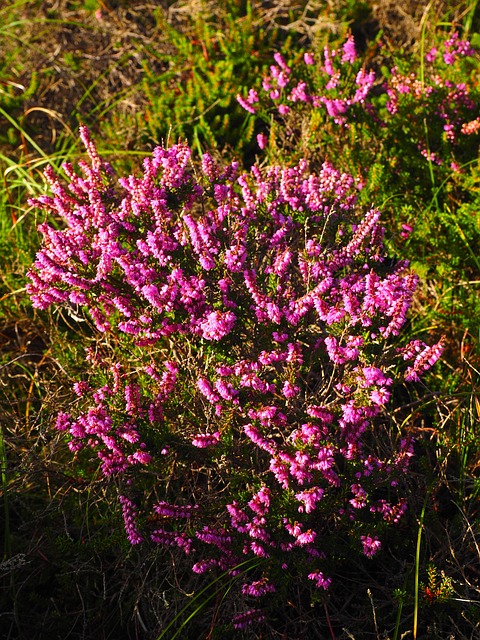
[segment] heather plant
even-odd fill
[[[362,210],[358,203],[360,184],[325,161],[318,174],[311,173],[305,160],[290,168],[272,167],[240,174],[236,163],[220,167],[206,153],[195,169],[187,144],[156,148],[143,163],[143,174],[119,177],[99,155],[86,127],[79,131],[91,162],[79,161],[80,174],[67,162],[62,167],[66,183],[49,168],[44,172],[53,193],[32,199],[31,205],[48,213],[50,220],[39,227],[44,242],[29,273],[27,289],[35,308],[62,307],[75,318],[91,318],[93,343],[85,351],[84,376],[72,387],[77,400],[58,413],[55,425],[66,437],[72,453],[90,460],[95,453],[101,474],[117,486],[126,535],[133,546],[150,543],[183,555],[195,574],[224,573],[238,579],[236,597],[226,607],[236,630],[263,620],[272,596],[296,586],[320,601],[335,575],[335,562],[353,549],[368,559],[380,553],[385,528],[397,525],[408,507],[402,481],[413,454],[413,439],[393,424],[389,412],[391,398],[402,385],[418,382],[441,356],[443,340],[430,346],[420,340],[398,341],[418,282],[405,261],[386,261],[379,209]],[[244,575],[239,567],[250,559],[259,561]]]
[[[480,129],[478,114],[480,99],[474,76],[476,50],[454,31],[447,39],[436,38],[429,47],[424,41],[421,61],[396,54],[388,66],[383,64],[380,71],[370,60],[378,60],[372,51],[360,57],[352,35],[336,50],[327,45],[322,52],[308,52],[301,58],[290,60],[277,51],[269,74],[263,77],[261,90],[251,89],[248,95],[238,95],[237,99],[247,112],[258,117],[265,129],[257,137],[258,145],[269,158],[277,158],[286,153],[293,161],[306,156],[318,164],[331,157],[337,157],[342,166],[369,187],[363,191],[369,199],[374,195],[383,202],[402,254],[417,259],[430,269],[437,269],[440,254],[459,275],[469,277],[478,267],[471,250],[479,241],[477,221],[468,216],[455,222],[458,203],[472,202],[476,195],[468,185],[469,174],[474,169],[478,154],[478,136]],[[432,239],[431,226],[443,231]],[[415,227],[415,242],[405,244]],[[388,60],[388,51],[379,51]]]
[[[301,54],[289,61],[284,53],[276,52],[269,73],[263,77],[260,90],[251,89],[246,97],[238,93],[237,100],[246,111],[260,117],[267,129],[256,137],[259,148],[275,156],[275,151],[293,154],[294,159],[311,156],[313,151],[320,149],[325,156],[327,151],[332,155],[339,146],[337,132],[350,128],[350,123],[362,124],[374,107],[366,100],[370,95],[375,79],[374,72],[365,70],[357,54],[353,37],[349,36],[341,49],[335,50],[325,45],[322,63],[312,51]]]
[[[479,97],[475,74],[475,59],[478,55],[471,43],[455,32],[445,38],[441,33],[428,36],[425,29],[420,49],[420,58],[376,47],[384,62],[381,66],[371,47],[361,56],[352,37],[339,46],[305,54],[303,58],[291,59],[278,53],[259,91],[237,97],[253,118],[257,116],[265,128],[257,139],[267,158],[280,158],[283,153],[294,162],[299,155],[308,157],[313,168],[332,156],[364,185],[358,200],[368,203],[373,197],[382,204],[388,224],[387,242],[390,252],[410,259],[421,280],[415,298],[415,314],[412,328],[413,334],[428,331],[448,335],[445,363],[431,380],[438,393],[438,400],[425,409],[445,456],[454,446],[463,451],[454,476],[464,478],[467,466],[475,465],[465,444],[478,437],[470,406],[478,357],[478,259],[476,248],[480,242],[478,218],[478,119]],[[465,362],[459,355],[467,351]],[[463,500],[462,481],[459,494]]]

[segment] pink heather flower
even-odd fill
[[[280,114],[281,115],[285,115],[289,113],[291,108],[284,104],[280,104],[279,106],[278,104],[278,111]]]
[[[430,369],[439,359],[443,352],[446,338],[442,337],[439,342],[432,346],[426,346],[424,350],[415,358],[414,365],[408,368],[405,375],[405,381],[419,381],[421,375]]]
[[[257,143],[260,149],[264,150],[268,143],[268,138],[265,134],[261,133],[257,135]]]
[[[338,70],[330,79],[326,85],[326,90],[331,90],[336,88],[341,78],[341,74]]]
[[[324,490],[318,487],[313,487],[306,490],[295,494],[295,496],[299,502],[302,502],[303,504],[299,506],[298,511],[301,512],[311,513],[316,507],[316,503],[322,499],[324,492]]]
[[[196,537],[204,543],[216,546],[220,549],[230,545],[232,540],[231,536],[223,529],[218,531],[214,530],[207,526],[204,526],[202,530],[195,533]]]
[[[375,79],[375,74],[373,71],[367,72],[362,68],[358,73],[356,77],[356,83],[359,88],[357,89],[351,102],[355,103],[359,102],[363,104],[370,90],[374,83]]]
[[[236,318],[235,314],[229,311],[222,313],[219,311],[212,311],[200,325],[202,332],[202,337],[208,340],[217,341],[229,334],[235,324]]]
[[[308,93],[307,84],[303,81],[301,81],[293,88],[288,98],[294,102],[304,102],[308,103],[311,102],[311,97]]]
[[[352,484],[351,489],[355,496],[354,498],[349,501],[352,506],[356,509],[360,509],[367,505],[366,504],[367,492],[360,485],[356,484]]]
[[[398,349],[398,352],[402,354],[404,361],[409,360],[413,358],[416,354],[420,353],[423,349],[427,347],[427,346],[423,341],[419,340],[412,340],[406,347]]]
[[[349,35],[347,39],[343,45],[343,54],[341,59],[342,65],[346,62],[353,64],[357,57],[354,39],[352,35]]]
[[[315,59],[314,54],[308,52],[304,54],[304,61],[306,65],[314,65],[315,63]]]
[[[256,112],[255,108],[253,106],[249,101],[244,99],[239,93],[236,97],[237,102],[239,103],[241,107],[252,114],[255,114]]]
[[[313,543],[316,537],[317,537],[317,533],[311,529],[308,529],[307,531],[297,536],[297,540],[296,543],[300,546],[308,545],[309,544]]]
[[[260,517],[256,516],[253,520],[245,525],[245,530],[251,538],[255,539],[260,540],[268,544],[270,541],[270,537],[268,533],[265,528],[266,520],[264,517]]]
[[[263,546],[257,542],[253,540],[250,544],[250,548],[255,555],[259,557],[268,558],[271,556],[265,550]]]
[[[447,65],[451,65],[454,63],[455,59],[455,55],[453,52],[449,51],[448,51],[443,54],[444,61]]]
[[[333,420],[333,415],[329,412],[323,407],[315,405],[309,405],[306,411],[309,416],[317,418],[324,424],[330,424]]]
[[[298,395],[300,391],[300,388],[296,385],[291,384],[289,381],[285,381],[283,385],[282,392],[285,398],[290,399]]]
[[[213,391],[211,384],[207,379],[203,378],[199,378],[197,381],[197,387],[200,392],[212,404],[217,403],[220,399],[219,395]]]
[[[265,614],[259,610],[255,609],[250,609],[246,611],[233,616],[233,622],[234,628],[239,629],[244,629],[248,626],[252,624],[261,622],[265,620]]]
[[[401,230],[400,235],[403,239],[407,239],[409,237],[413,230],[413,226],[409,224],[404,223],[403,225],[402,223],[402,232]]]
[[[332,59],[335,55],[335,51],[331,51],[327,45],[324,49],[324,70],[330,77],[335,75],[335,71],[333,66]]]
[[[376,389],[371,392],[369,397],[376,405],[383,406],[388,403],[391,395],[390,391],[385,387],[381,387],[378,389]]]
[[[221,379],[217,379],[215,382],[215,388],[219,395],[225,400],[233,400],[238,395],[238,391],[234,388],[232,384]]]
[[[192,567],[192,571],[197,574],[202,574],[219,565],[219,563],[217,559],[212,558],[207,560],[202,560],[196,563]]]
[[[281,71],[278,75],[277,77],[277,81],[278,87],[282,89],[286,87],[288,85],[289,81],[289,75],[285,71]]]
[[[247,425],[244,425],[243,430],[248,437],[255,445],[273,455],[276,449],[275,441],[262,435],[257,427],[248,423]]]
[[[357,378],[362,385],[363,386],[379,385],[380,386],[387,385],[391,385],[393,381],[391,378],[387,378],[381,369],[374,367],[363,367],[361,370],[365,379],[362,383],[361,377]]]
[[[379,500],[375,502],[376,503],[369,508],[372,513],[376,512],[380,513],[385,521],[391,524],[397,524],[407,510],[407,502],[405,498],[401,498],[396,505],[392,505],[384,500]]]
[[[274,59],[277,64],[285,73],[290,74],[291,70],[286,63],[281,53],[277,52],[275,52],[273,56]]]
[[[441,159],[435,151],[430,151],[427,149],[422,148],[419,144],[419,148],[420,152],[424,158],[426,158],[429,162],[433,162],[435,164],[439,165],[443,164]]]
[[[138,433],[135,428],[131,425],[126,424],[123,428],[121,428],[117,431],[117,435],[122,438],[131,443],[134,444],[139,441],[140,437]]]
[[[432,47],[427,53],[425,56],[427,62],[433,62],[437,56],[438,50],[436,47]]]
[[[138,451],[136,452],[130,456],[128,456],[128,461],[132,464],[138,463],[140,464],[147,465],[151,462],[152,458],[152,456],[146,452],[144,451]]]
[[[220,434],[218,431],[212,434],[197,434],[192,440],[192,445],[198,448],[206,448],[214,446],[218,444],[220,440]]]
[[[263,486],[253,497],[248,503],[249,507],[256,513],[261,516],[265,515],[268,512],[270,504],[270,491],[267,486]]]
[[[164,517],[177,518],[190,518],[194,510],[198,509],[198,505],[177,505],[171,504],[165,501],[161,501],[153,506],[154,511],[158,514]]]
[[[317,588],[321,588],[327,591],[331,584],[331,578],[325,578],[321,571],[314,571],[308,575],[308,579],[313,580]]]
[[[71,416],[68,414],[63,412],[59,412],[56,418],[55,427],[57,430],[61,431],[65,431],[69,429],[72,423],[71,420]]]
[[[276,591],[274,584],[269,583],[268,578],[262,578],[261,580],[250,582],[252,583],[246,583],[242,585],[242,594],[253,597],[260,597],[268,593],[272,593]]]
[[[362,535],[360,538],[363,548],[363,554],[369,558],[372,558],[378,551],[381,547],[381,543],[377,536],[374,537]]]
[[[226,507],[231,519],[232,526],[241,533],[247,532],[247,528],[243,525],[249,521],[249,517],[247,515],[243,510],[238,507],[238,503],[234,500],[231,504],[227,504]]]
[[[73,390],[75,394],[79,397],[81,397],[91,390],[90,386],[87,382],[83,381],[82,381],[75,383],[73,386]]]
[[[463,41],[459,39],[458,33],[453,33],[451,37],[444,42],[444,53],[443,55],[444,61],[447,65],[451,65],[454,63],[456,56],[473,56],[475,53],[475,49],[471,45],[469,41]]]
[[[285,528],[290,534],[296,538],[301,535],[302,531],[302,527],[301,523],[295,521],[293,524],[289,523],[287,519],[284,519],[284,522]]]
[[[119,495],[119,500],[122,506],[123,517],[124,521],[125,529],[128,539],[132,545],[139,544],[143,539],[137,528],[136,519],[136,508],[132,501],[125,496]]]

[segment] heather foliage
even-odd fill
[[[285,47],[285,37],[281,43],[277,30],[266,31],[258,28],[258,16],[254,14],[249,3],[244,16],[237,3],[228,1],[223,8],[226,13],[221,28],[217,19],[213,22],[210,14],[192,18],[192,33],[188,36],[170,26],[161,12],[156,14],[159,26],[168,37],[176,55],[165,55],[165,62],[169,63],[168,72],[163,69],[157,71],[151,64],[145,63],[141,89],[148,100],[145,116],[146,137],[153,140],[182,139],[189,140],[192,147],[212,151],[217,148],[233,147],[237,154],[252,155],[254,120],[246,117],[234,98],[239,86],[247,86],[267,68],[269,52],[276,44]],[[157,57],[156,46],[151,46],[152,53]],[[162,116],[166,113],[170,114],[167,119]]]
[[[271,593],[291,575],[303,576],[313,588],[328,590],[343,537],[369,558],[379,552],[383,527],[398,522],[407,507],[400,480],[413,454],[413,440],[392,427],[386,410],[396,385],[418,380],[440,357],[443,342],[430,346],[419,340],[397,342],[418,281],[405,261],[386,264],[379,210],[361,211],[357,203],[359,184],[325,162],[317,176],[309,172],[306,161],[285,170],[277,167],[240,174],[235,163],[219,168],[206,153],[196,173],[190,165],[190,149],[183,144],[157,149],[143,163],[143,175],[116,178],[110,165],[100,158],[85,126],[80,133],[91,163],[80,162],[81,175],[65,163],[66,185],[49,169],[45,172],[53,194],[33,199],[30,204],[48,211],[60,224],[42,224],[43,245],[30,272],[27,289],[35,306],[44,309],[54,304],[87,311],[99,335],[112,333],[117,339],[116,353],[125,355],[108,368],[92,347],[86,352],[86,377],[75,384],[76,406],[57,416],[56,427],[67,434],[71,451],[95,451],[104,477],[116,479],[128,539],[135,545],[146,539],[161,546],[178,548],[190,557],[193,571],[201,574],[216,568],[233,572],[246,557],[265,559],[257,578],[240,585],[245,608],[233,620],[238,629],[264,615],[250,603]]]

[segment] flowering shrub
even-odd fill
[[[78,406],[58,414],[56,426],[67,434],[71,451],[96,451],[103,474],[117,483],[127,536],[134,545],[146,540],[187,554],[197,575],[216,569],[238,575],[238,565],[250,557],[261,560],[256,573],[241,583],[233,625],[238,629],[265,617],[257,602],[297,575],[315,590],[328,590],[334,570],[333,557],[341,551],[340,532],[368,558],[379,552],[383,528],[399,521],[407,507],[399,482],[413,454],[413,440],[391,428],[387,408],[396,384],[418,380],[441,356],[442,341],[430,347],[418,339],[399,347],[397,342],[418,281],[404,260],[392,265],[385,261],[379,210],[358,211],[356,180],[325,163],[315,176],[304,161],[289,169],[274,167],[239,175],[235,162],[221,169],[206,153],[196,171],[190,165],[190,149],[181,143],[169,149],[159,147],[143,162],[143,174],[116,179],[112,167],[101,159],[84,126],[80,134],[92,163],[80,162],[81,176],[65,163],[66,185],[47,168],[46,175],[54,195],[34,199],[30,203],[53,214],[62,224],[39,226],[44,242],[29,273],[28,291],[35,306],[43,309],[55,305],[85,309],[100,335],[114,335],[116,345],[109,362],[100,348],[87,350],[87,375],[74,386]]]

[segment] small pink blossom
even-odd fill
[[[331,578],[325,578],[324,574],[320,571],[314,571],[308,575],[308,579],[314,581],[317,588],[322,588],[320,589],[328,590],[331,584]]]
[[[413,230],[413,226],[409,224],[405,223],[403,224],[402,225],[402,232],[401,230],[400,235],[403,239],[407,239],[409,237]]]
[[[214,446],[219,443],[220,439],[220,435],[218,431],[212,434],[198,434],[192,439],[192,443],[194,447],[201,448],[206,448]]]
[[[265,618],[265,614],[257,609],[250,609],[246,611],[238,614],[233,617],[233,624],[236,629],[244,629],[253,623],[257,623],[262,622]]]
[[[261,133],[257,135],[257,143],[260,149],[264,150],[268,143],[268,138],[265,134]]]
[[[294,385],[288,381],[285,381],[283,385],[282,392],[282,393],[285,397],[285,398],[289,399],[293,398],[299,394],[300,390],[300,388],[296,385]]]
[[[372,558],[378,551],[381,547],[381,543],[377,536],[370,536],[362,535],[360,538],[363,548],[363,554],[369,558]]]
[[[205,339],[217,341],[229,334],[235,324],[236,318],[235,314],[229,311],[224,313],[217,311],[212,311],[207,316],[203,322],[201,322],[200,327],[202,331],[202,335]]]
[[[350,34],[347,39],[343,45],[343,54],[341,60],[342,64],[346,62],[352,64],[356,61],[357,56],[354,39],[352,35]]]

